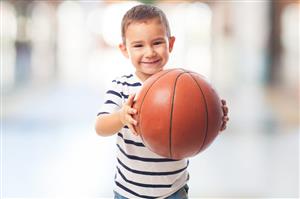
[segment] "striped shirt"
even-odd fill
[[[141,138],[132,134],[127,126],[125,126],[116,134],[117,139],[116,143],[117,151],[117,162],[114,191],[127,198],[164,198],[172,194],[185,185],[188,180],[188,174],[187,170],[188,164],[188,160],[173,160],[162,157],[150,151],[143,143]],[[106,93],[104,102],[98,115],[112,113],[120,109],[130,94],[137,93],[143,84],[134,73],[117,78],[113,80],[110,88]]]

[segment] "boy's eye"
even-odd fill
[[[165,42],[161,41],[157,41],[153,43],[155,44],[153,45],[159,45]]]
[[[137,44],[133,45],[134,48],[138,48],[142,47],[142,44]]]

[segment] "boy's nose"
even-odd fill
[[[151,47],[147,47],[146,50],[145,55],[148,57],[152,57],[156,55],[156,54],[155,50]]]

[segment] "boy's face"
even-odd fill
[[[123,54],[128,58],[129,58],[136,69],[136,73],[139,78],[143,81],[152,75],[162,70],[169,58],[169,54],[172,50],[175,39],[174,37],[167,38],[166,30],[163,24],[157,19],[151,19],[146,21],[138,22],[133,22],[129,24],[125,33],[126,37],[126,44],[120,44],[119,46]]]

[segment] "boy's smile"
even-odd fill
[[[172,50],[175,39],[174,37],[168,38],[165,28],[158,18],[156,18],[143,21],[133,22],[128,25],[126,32],[126,44],[120,44],[120,48],[124,55],[129,58],[136,69],[136,75],[143,81],[152,75],[162,70],[169,58],[169,54]]]
[[[145,67],[154,67],[160,64],[161,63],[161,59],[157,59],[152,61],[151,60],[147,61],[142,61],[139,63]]]

